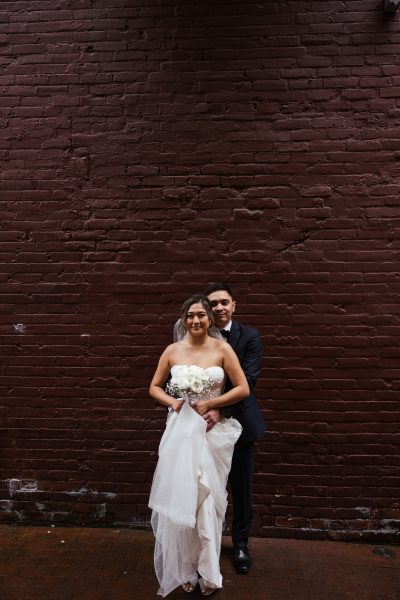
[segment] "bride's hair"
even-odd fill
[[[187,331],[185,324],[190,307],[194,304],[200,303],[206,312],[210,322],[210,326],[208,330],[208,335],[221,340],[221,335],[219,329],[215,325],[214,318],[210,304],[207,297],[201,294],[195,294],[185,301],[182,306],[181,312],[181,316],[176,325],[176,337],[178,341],[182,339],[186,335]]]

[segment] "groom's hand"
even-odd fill
[[[203,417],[207,423],[207,432],[211,430],[220,420],[221,416],[220,409],[211,409],[204,414]]]

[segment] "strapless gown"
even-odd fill
[[[152,513],[151,521],[155,539],[154,565],[159,584],[158,594],[164,597],[181,584],[190,581],[195,585],[199,573],[201,587],[222,587],[222,577],[219,566],[223,522],[227,505],[227,494],[226,487],[234,446],[241,433],[242,428],[238,421],[232,418],[224,418],[206,434],[206,421],[185,401],[179,413],[171,411],[168,416],[165,430],[159,446],[159,458],[153,480],[149,502]],[[221,394],[225,377],[224,370],[217,365],[206,369],[212,380],[211,390],[207,393],[207,399]],[[186,369],[181,365],[174,365],[171,370],[172,375],[176,369]]]

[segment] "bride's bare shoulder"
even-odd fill
[[[165,348],[164,352],[168,357],[173,355],[179,352],[183,349],[185,344],[184,341],[180,341],[172,343]]]
[[[226,341],[225,340],[215,339],[217,338],[212,338],[212,342],[215,348],[221,349],[226,345]]]
[[[178,343],[172,343],[165,347],[162,354],[164,357],[168,357],[172,354],[173,354],[175,350]]]
[[[183,343],[182,341],[177,341],[179,342],[175,342],[168,345],[165,349],[166,352],[172,352],[182,347]]]

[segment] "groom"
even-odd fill
[[[234,405],[222,409],[223,415],[235,417],[241,424],[244,430],[235,446],[229,478],[232,493],[233,507],[232,538],[234,549],[234,565],[238,574],[248,574],[251,562],[249,551],[247,546],[253,510],[252,493],[252,484],[254,465],[254,443],[265,431],[265,424],[253,392],[254,386],[261,369],[262,353],[262,346],[259,332],[255,329],[232,319],[236,304],[232,291],[228,286],[222,283],[215,283],[207,287],[204,291],[204,295],[208,297],[217,326],[237,355],[250,387],[250,396]],[[210,411],[204,415],[210,429],[217,423],[220,417],[219,409]],[[227,381],[225,392],[231,388],[231,383]]]

